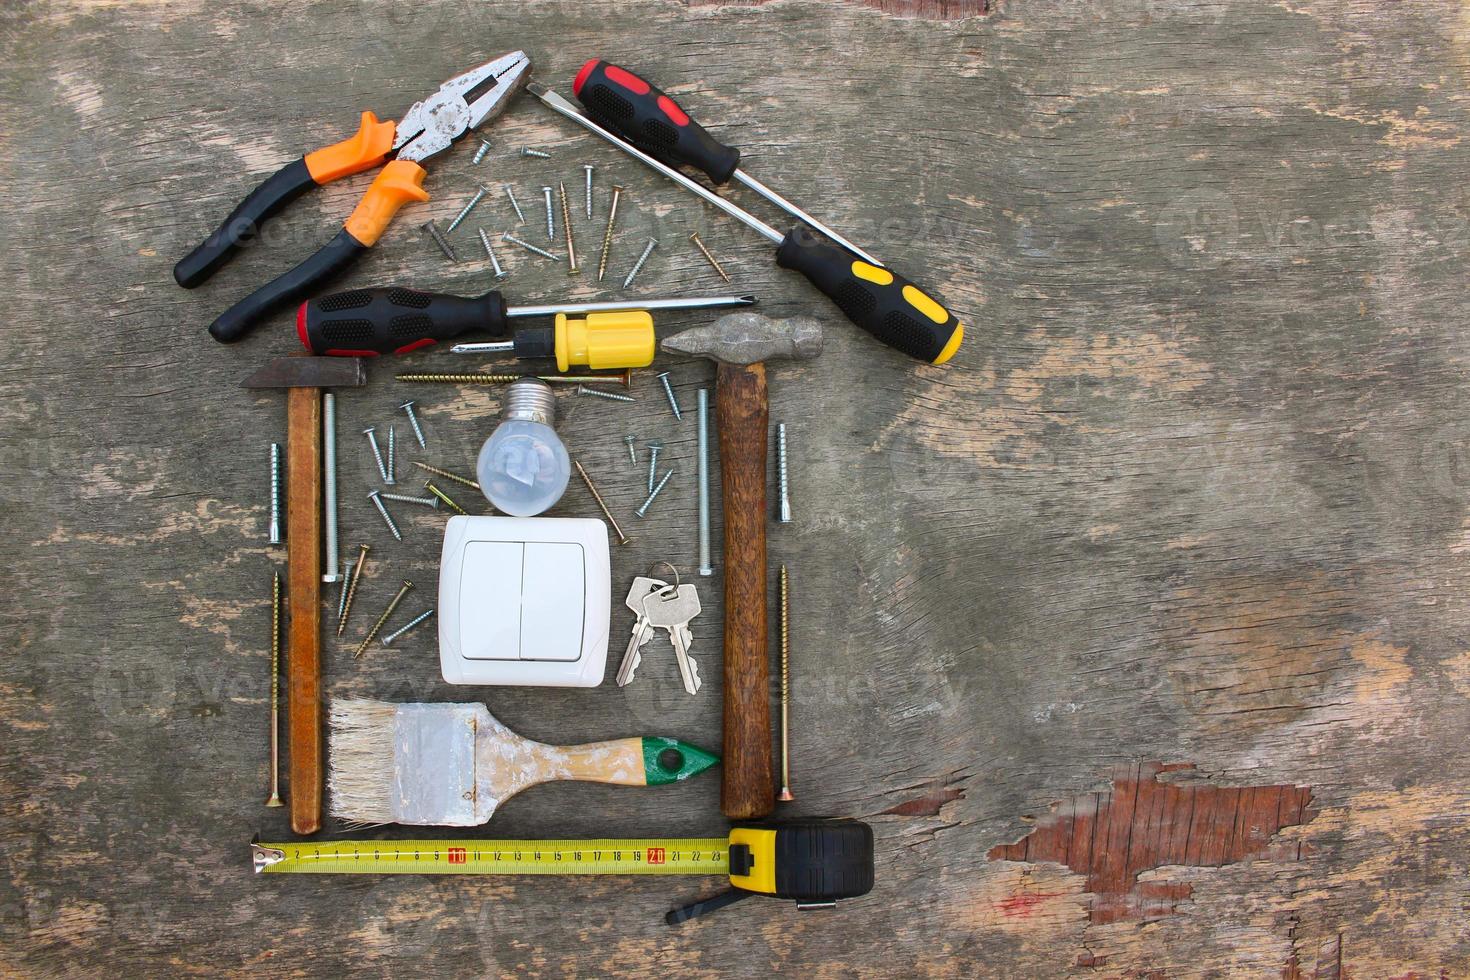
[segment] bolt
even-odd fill
[[[406,412],[412,430],[421,448],[426,445],[425,438],[414,408],[415,402],[410,400],[398,406]]]
[[[673,474],[674,470],[670,469],[650,492],[648,497],[639,508],[634,512],[641,518],[645,516],[648,509],[663,489]]]
[[[269,544],[276,545],[283,543],[281,524],[281,445],[273,442],[270,446],[270,502],[269,525]]]
[[[614,225],[619,201],[624,188],[614,185],[612,192],[612,196],[609,213],[604,235],[598,269],[598,281],[602,281],[605,273],[612,239]]]
[[[502,233],[502,240],[514,244],[518,245],[533,253],[555,261],[560,261],[557,256],[548,251],[517,238],[507,233]]]
[[[381,644],[385,647],[390,647],[394,641],[419,625],[434,615],[435,610],[430,608],[397,630],[382,637]]]
[[[577,384],[576,394],[580,395],[591,396],[609,400],[624,402],[633,402],[637,400],[631,396],[589,388],[584,384]]]
[[[433,238],[443,253],[450,261],[458,262],[458,258],[450,244],[438,228],[436,223],[431,220],[422,226]]]
[[[480,144],[475,153],[472,160],[472,164],[478,165],[485,157],[492,147],[487,139],[481,139]]]
[[[608,508],[600,493],[591,480],[579,461],[573,459],[573,464],[577,470],[604,516],[615,531],[622,545],[628,545],[630,540],[623,532]]]
[[[425,481],[424,485],[424,489],[430,493],[456,513],[463,516],[468,516],[467,512],[451,498],[430,481]]]
[[[281,581],[279,571],[273,574],[271,644],[271,682],[270,735],[269,742],[271,766],[270,793],[265,805],[269,807],[279,807],[284,805],[279,792],[279,660],[281,633]]]
[[[699,576],[710,576],[713,572],[710,555],[710,532],[708,390],[701,387],[697,392],[698,458],[698,534]]]
[[[519,224],[525,224],[525,219],[523,213],[519,204],[514,195],[511,185],[507,183],[502,186],[517,215]]]
[[[390,482],[386,466],[375,435],[375,427],[369,427],[362,431],[368,439],[382,479],[386,483]]]
[[[339,607],[339,617],[336,634],[339,638],[343,633],[351,606],[370,546],[361,543],[359,556],[350,578],[344,587],[344,592]]]
[[[506,274],[502,268],[493,250],[489,236],[483,228],[478,228],[478,235],[489,259],[497,279],[505,278]]]
[[[646,444],[650,454],[650,461],[648,469],[647,484],[647,491],[652,492],[654,485],[656,473],[656,465],[658,456],[663,447],[661,441],[653,440]]]
[[[452,233],[463,221],[475,207],[488,193],[488,189],[482,185],[478,187],[477,191],[471,199],[451,223],[447,230]]]
[[[593,197],[593,176],[595,168],[593,165],[583,164],[585,175],[585,217],[590,220],[593,216],[593,207],[592,203]]]
[[[666,371],[656,375],[661,382],[671,409],[677,421],[682,421],[682,413],[677,401],[669,380],[669,372]]]
[[[726,282],[730,282],[730,278],[721,265],[714,257],[699,237],[698,233],[694,232],[689,236],[690,240],[702,254],[709,263],[722,278]]]
[[[552,155],[547,152],[523,146],[520,152],[521,156],[525,157],[544,158],[548,158]]]
[[[389,428],[385,477],[384,483],[391,486],[396,484],[395,470],[396,454],[396,434],[394,425],[390,424]]]
[[[578,267],[574,244],[574,238],[569,209],[567,193],[564,182],[559,184],[559,197],[568,258],[568,274],[573,275],[577,273]]]
[[[402,542],[402,535],[381,499],[381,492],[375,489],[369,492],[369,499],[373,501],[395,539]]]
[[[651,253],[658,244],[657,240],[653,238],[649,238],[648,242],[643,252],[624,281],[623,288],[628,288],[643,266]]]
[[[779,496],[779,523],[788,523],[792,522],[792,516],[788,488],[786,433],[786,427],[784,423],[779,423],[777,427],[777,465]]]
[[[787,567],[783,562],[779,571],[779,628],[781,672],[780,681],[781,749],[781,789],[777,798],[782,801],[795,800],[790,788],[789,767],[789,607],[788,601],[789,589]]]
[[[637,455],[635,445],[635,436],[630,433],[626,435],[624,440],[629,452],[631,465],[637,466]]]
[[[440,505],[440,499],[433,497],[419,497],[401,494],[384,492],[379,495],[384,499],[399,502],[427,506],[434,509],[438,509]]]
[[[427,472],[462,484],[477,490],[481,489],[477,482],[443,469],[416,461],[412,464]]]
[[[546,214],[548,241],[554,241],[554,218],[553,213],[552,190],[551,186],[543,186],[542,190],[544,194]]]
[[[410,580],[404,580],[402,585],[383,613],[364,638],[354,654],[354,658],[360,658],[363,653],[406,594],[414,587]]]

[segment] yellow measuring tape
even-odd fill
[[[406,840],[268,843],[255,842],[251,845],[254,870],[258,873],[489,874],[729,875],[728,839],[720,838],[702,839],[435,840]]]

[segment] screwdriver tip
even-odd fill
[[[757,301],[757,297],[754,295],[745,295],[738,298],[743,305],[754,305]]]
[[[547,87],[537,82],[532,81],[527,83],[526,90],[539,97],[545,95],[549,90]]]

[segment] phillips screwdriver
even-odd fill
[[[706,174],[718,186],[733,178],[773,204],[875,266],[883,266],[879,260],[739,168],[740,149],[720,143],[670,97],[636,73],[599,59],[588,60],[573,81],[572,89],[591,117],[617,132],[639,148],[668,164],[690,166]]]
[[[934,297],[890,270],[853,257],[847,250],[825,243],[806,227],[797,226],[786,236],[677,170],[648,155],[595,122],[560,95],[533,81],[526,87],[553,110],[598,135],[678,183],[778,245],[776,264],[799,272],[842,310],[849,320],[889,346],[918,359],[939,365],[949,360],[959,348],[965,331],[955,316]]]
[[[505,337],[509,319],[579,313],[725,308],[755,304],[755,296],[720,296],[526,306],[508,306],[499,290],[471,298],[423,292],[401,287],[380,287],[333,294],[302,303],[297,316],[298,336],[310,353],[358,357],[407,352],[476,331]]]

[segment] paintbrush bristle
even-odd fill
[[[390,823],[395,819],[393,806],[397,704],[363,699],[333,700],[329,714],[331,733],[328,786],[333,814],[354,824],[367,825]]]

